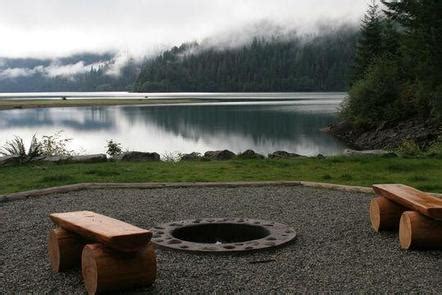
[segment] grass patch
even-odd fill
[[[112,171],[94,170],[89,170],[84,173],[87,175],[104,176],[115,176],[120,175],[120,173],[116,171]]]
[[[176,163],[162,162],[116,162],[81,164],[28,164],[20,166],[0,168],[0,194],[2,194],[61,185],[86,182],[207,182],[260,181],[290,181],[298,180],[324,182],[349,185],[368,186],[377,183],[401,183],[413,186],[426,191],[437,192],[442,192],[442,159],[434,158],[393,158],[371,157],[351,157],[339,156],[320,160],[313,158],[301,158],[282,160],[242,160],[220,161],[185,161]]]

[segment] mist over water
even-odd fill
[[[63,130],[66,137],[74,138],[70,146],[80,153],[104,153],[106,140],[112,139],[122,143],[123,147],[128,150],[153,151],[163,154],[167,152],[177,152],[186,153],[213,150],[228,149],[237,153],[249,149],[265,154],[279,150],[284,150],[305,155],[328,154],[340,154],[345,147],[330,136],[319,130],[336,119],[336,111],[340,100],[326,99],[307,99],[303,100],[264,102],[239,102],[162,106],[129,106],[33,109],[0,111],[0,145],[16,134],[28,141],[35,132],[39,136],[52,134],[59,130]]]

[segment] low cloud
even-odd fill
[[[243,31],[245,36],[236,36],[240,39],[246,36],[249,24],[267,20],[277,24],[285,29],[296,27],[299,34],[311,29],[318,20],[330,19],[333,24],[338,20],[357,22],[365,11],[368,0],[209,0],[140,0],[136,1],[118,0],[66,0],[62,1],[44,0],[35,1],[23,0],[0,0],[0,34],[2,41],[0,48],[0,56],[11,57],[59,57],[81,52],[104,52],[111,50],[123,52],[128,51],[130,55],[138,57],[148,55],[169,47],[193,40],[200,41],[223,32]],[[243,41],[237,40],[231,44],[236,44]]]
[[[40,66],[39,66],[32,69],[26,68],[7,68],[3,70],[0,70],[0,80],[11,78],[11,79],[21,77],[25,77],[33,75],[37,73],[44,67]]]
[[[56,61],[47,66],[40,65],[32,68],[8,68],[1,70],[0,68],[0,80],[8,79],[12,79],[22,77],[27,77],[32,76],[37,74],[51,78],[58,77],[70,78],[76,75],[81,74],[88,72],[92,69],[97,69],[101,67],[104,67],[109,63],[105,62],[101,62],[89,64],[86,64],[82,61],[77,62],[72,64],[67,64],[63,65]]]

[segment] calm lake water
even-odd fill
[[[249,148],[264,154],[278,150],[284,150],[305,155],[328,154],[340,154],[346,146],[319,130],[336,119],[336,112],[344,94],[329,93],[301,94],[297,93],[287,94],[168,94],[145,94],[150,97],[191,97],[196,95],[200,98],[224,98],[230,102],[194,103],[183,105],[89,107],[9,110],[0,111],[0,146],[17,135],[28,141],[35,133],[39,136],[53,134],[59,130],[63,130],[65,136],[73,139],[70,147],[81,153],[104,153],[106,140],[113,139],[122,143],[123,147],[128,150],[153,151],[163,154],[170,152],[203,152],[209,150],[228,149],[238,153]],[[241,101],[242,99],[259,101]]]

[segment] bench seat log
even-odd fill
[[[384,197],[398,204],[410,209],[418,212],[430,218],[438,220],[442,220],[442,199],[435,197],[428,193],[423,192],[408,186],[400,184],[381,184],[379,185],[373,185],[373,189],[376,194]]]
[[[65,229],[66,230],[74,232],[88,239],[99,242],[118,251],[127,252],[139,251],[146,247],[152,236],[152,232],[132,225],[113,218],[109,217],[89,211],[76,211],[78,212],[56,213],[50,214],[50,219],[57,225]]]

